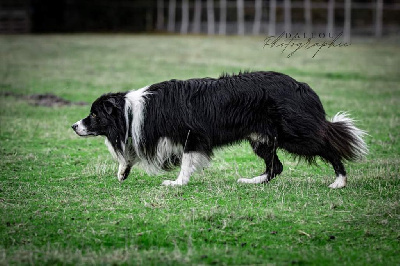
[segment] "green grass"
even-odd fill
[[[87,35],[51,36],[0,36],[0,249],[0,264],[155,264],[236,264],[393,265],[400,264],[400,107],[400,50],[398,43],[360,42],[344,48],[322,50],[313,58],[314,51],[299,51],[289,59],[277,49],[263,48],[263,38],[137,35]],[[117,164],[113,162],[101,138],[78,138],[69,126],[89,113],[89,106],[74,106],[53,108],[34,106],[22,99],[3,95],[7,92],[26,94],[50,92],[69,100],[91,102],[104,92],[130,90],[171,78],[215,77],[224,72],[236,72],[247,69],[281,71],[307,83],[319,94],[329,117],[341,110],[349,111],[358,121],[357,125],[370,133],[366,139],[371,153],[364,162],[346,164],[349,178],[348,187],[334,191],[327,187],[334,179],[333,171],[329,165],[310,166],[294,160],[286,153],[279,153],[285,171],[268,185],[237,185],[236,180],[241,177],[252,177],[263,172],[263,165],[246,143],[217,151],[211,167],[193,176],[189,185],[179,188],[161,187],[163,179],[175,179],[178,170],[159,176],[149,176],[136,168],[122,185],[116,179]]]

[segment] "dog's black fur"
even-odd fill
[[[143,159],[148,160],[156,156],[158,141],[162,138],[168,138],[174,144],[183,147],[183,152],[198,152],[208,157],[212,156],[213,149],[245,140],[249,141],[255,153],[265,161],[265,172],[270,174],[267,182],[282,172],[283,167],[276,153],[278,147],[312,163],[317,155],[333,165],[336,175],[346,175],[342,160],[356,160],[366,153],[366,147],[361,137],[364,132],[354,127],[351,123],[344,121],[329,122],[326,118],[325,111],[317,94],[305,83],[299,82],[284,74],[273,72],[252,72],[235,75],[224,75],[217,79],[211,78],[166,81],[149,86],[144,96],[143,123],[139,133],[141,137],[137,148],[131,150],[131,156],[136,157],[139,150]],[[90,115],[81,121],[90,134],[106,136],[116,152],[123,154],[124,145],[128,140],[126,136],[132,137],[131,124],[134,110],[130,109],[125,113],[127,93],[104,94],[93,103]],[[179,155],[173,154],[172,159],[165,162],[164,167],[168,168],[168,161],[179,165]]]

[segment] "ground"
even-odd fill
[[[350,46],[324,48],[313,58],[316,50],[300,50],[290,57],[280,48],[264,47],[264,37],[225,37],[138,35],[43,35],[39,36],[0,36],[0,264],[171,264],[255,264],[394,265],[400,263],[400,165],[400,49],[397,40],[353,40]],[[195,175],[186,187],[162,187],[162,180],[175,178],[179,170],[158,176],[150,176],[135,168],[126,182],[119,183],[116,178],[117,165],[111,158],[101,138],[78,138],[69,126],[88,114],[91,102],[105,92],[131,90],[171,78],[216,77],[225,72],[236,73],[241,70],[270,70],[282,72],[309,84],[319,95],[329,118],[339,111],[348,111],[357,121],[357,125],[370,134],[365,138],[371,153],[359,163],[347,163],[348,187],[334,191],[327,186],[334,181],[334,173],[330,166],[320,162],[312,166],[297,161],[284,152],[278,152],[284,166],[284,172],[267,185],[241,185],[236,183],[237,178],[258,176],[263,170],[262,161],[253,155],[247,142],[217,151],[211,167]],[[50,93],[66,100],[68,104],[40,105],[34,95]]]

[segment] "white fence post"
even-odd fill
[[[269,36],[273,36],[275,35],[276,27],[276,0],[270,0],[269,11],[269,19],[268,32]]]
[[[156,29],[158,30],[162,30],[164,27],[164,0],[157,0],[157,16]]]
[[[170,32],[174,32],[175,30],[175,14],[176,4],[176,0],[169,0],[168,15],[168,23],[167,30]]]
[[[238,31],[238,35],[244,35],[245,31],[244,18],[244,0],[237,0],[237,21]]]
[[[383,0],[377,0],[376,3],[376,7],[375,24],[375,36],[377,37],[381,37],[382,35],[382,22]]]
[[[215,29],[214,12],[214,7],[213,0],[207,0],[207,32],[209,35],[213,35],[215,33]]]
[[[326,35],[327,39],[329,37],[333,37],[334,35],[334,26],[335,22],[334,18],[335,8],[335,0],[329,0],[328,4],[327,13],[327,22]]]
[[[307,36],[310,36],[312,31],[312,25],[311,8],[311,4],[310,0],[305,0],[304,3],[304,7],[305,25],[305,29]]]
[[[221,35],[225,35],[226,33],[226,27],[227,9],[227,4],[226,0],[220,0],[220,17],[219,30],[219,34]]]
[[[188,30],[189,20],[189,5],[188,0],[182,0],[182,19],[180,33],[183,34],[187,34]]]
[[[345,0],[345,10],[344,27],[344,40],[345,42],[349,42],[350,41],[351,29],[351,0]]]
[[[260,32],[261,25],[262,13],[262,0],[255,0],[255,4],[254,6],[255,10],[255,14],[253,28],[253,33],[254,35],[258,35]]]
[[[291,1],[289,0],[284,0],[284,31],[287,33],[291,33]]]
[[[201,21],[202,5],[201,0],[195,0],[194,14],[193,23],[193,32],[196,33],[200,33],[201,29]]]

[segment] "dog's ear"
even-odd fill
[[[106,111],[109,115],[113,112],[113,110],[116,106],[116,102],[114,98],[111,98],[107,99],[104,103],[104,107]]]

